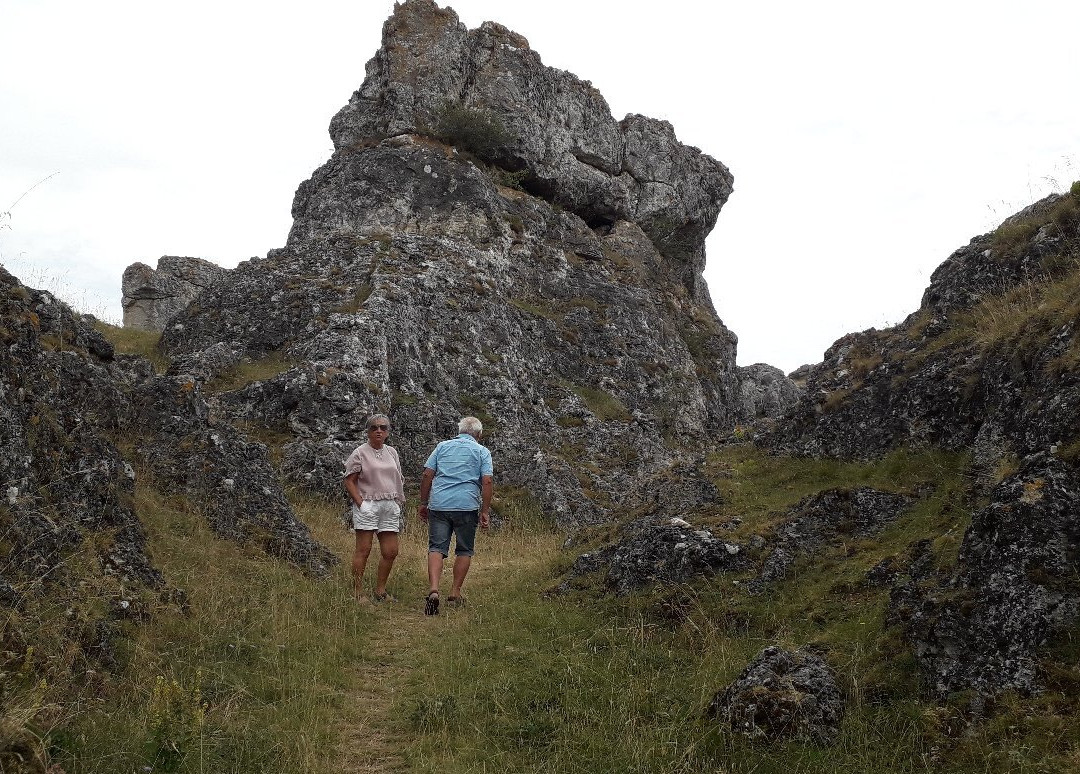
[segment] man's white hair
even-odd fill
[[[481,421],[475,417],[468,416],[461,419],[458,424],[458,432],[476,436],[482,435],[483,430],[483,426]]]

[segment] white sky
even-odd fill
[[[724,162],[735,174],[735,190],[709,239],[706,275],[718,314],[739,337],[739,364],[767,362],[786,370],[820,359],[825,349],[844,333],[895,323],[915,309],[932,272],[950,253],[1015,210],[1080,178],[1080,102],[1077,98],[1079,3],[1062,0],[910,0],[903,4],[848,0],[720,1],[546,0],[534,2],[459,0],[449,3],[471,29],[492,18],[526,36],[545,62],[589,80],[605,95],[617,119],[631,111],[671,121],[679,138]],[[203,256],[227,267],[285,244],[294,190],[331,153],[328,122],[364,79],[364,65],[378,47],[391,0],[308,0],[304,2],[0,0],[0,211],[11,209],[0,235],[0,261],[30,285],[52,289],[86,311],[119,322],[121,273],[133,261],[154,264],[162,254]],[[28,188],[58,172],[11,207]]]

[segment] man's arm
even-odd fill
[[[435,473],[433,469],[425,467],[420,486],[420,501],[418,510],[418,514],[423,521],[427,521],[428,515],[428,502],[431,488]]]
[[[483,475],[481,479],[481,488],[482,502],[479,517],[479,526],[483,528],[488,528],[490,521],[490,505],[493,494],[493,477],[490,475]]]

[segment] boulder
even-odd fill
[[[1039,650],[1056,636],[1073,629],[1080,614],[1080,585],[1076,577],[1076,558],[1080,553],[1080,476],[1074,468],[1046,453],[1024,459],[1020,470],[993,489],[990,504],[976,513],[964,536],[955,573],[944,578],[912,568],[899,578],[890,598],[890,620],[903,626],[932,693],[942,698],[955,691],[974,690],[985,695],[1011,689],[1030,694],[1040,691]]]
[[[164,256],[158,259],[156,270],[143,263],[136,263],[127,267],[122,276],[122,291],[123,323],[125,327],[151,331],[162,331],[171,317],[185,307],[203,291],[223,276],[227,270],[208,261],[192,257]]]
[[[729,686],[715,695],[708,708],[708,714],[733,731],[767,742],[790,739],[826,744],[835,739],[844,711],[843,698],[832,671],[821,657],[805,648],[792,652],[776,646],[770,646],[761,651],[758,655]]]

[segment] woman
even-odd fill
[[[390,428],[390,421],[385,414],[375,414],[367,420],[368,441],[355,449],[345,462],[345,486],[353,502],[351,514],[356,541],[352,567],[356,600],[366,604],[368,599],[363,592],[363,578],[374,535],[378,535],[381,558],[379,562],[373,598],[375,602],[394,601],[385,588],[393,564],[398,554],[402,511],[405,501],[403,490],[403,478],[397,451],[386,443]]]

